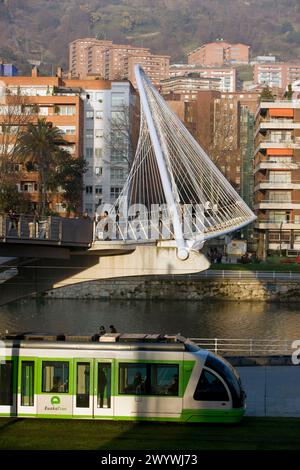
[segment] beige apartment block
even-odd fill
[[[230,64],[248,64],[249,62],[250,46],[241,43],[233,44],[223,41],[215,41],[217,42],[208,43],[203,45],[192,51],[188,55],[188,63],[193,64],[210,67],[227,65]]]
[[[254,83],[280,89],[285,90],[289,84],[291,84],[295,81],[300,79],[300,62],[296,63],[283,63],[261,64],[254,64]]]
[[[192,64],[171,64],[169,69],[170,77],[171,78],[182,76],[193,73],[192,74],[196,73],[201,75],[205,79],[218,79],[220,82],[220,91],[225,92],[235,92],[236,88],[237,78],[236,69],[231,67],[213,68],[202,67],[198,65]]]

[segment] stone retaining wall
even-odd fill
[[[300,301],[300,281],[266,280],[218,279],[210,280],[202,279],[191,276],[185,278],[165,278],[127,278],[107,280],[91,281],[55,289],[46,293],[46,296],[53,298],[86,299],[118,299],[141,300],[160,299],[183,300],[198,300],[209,299],[237,301],[275,301],[287,302]]]

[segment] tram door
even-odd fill
[[[74,359],[74,379],[75,395],[73,401],[73,415],[76,416],[88,417],[99,416],[113,416],[113,399],[111,391],[112,385],[112,374],[113,372],[112,361],[107,361],[88,359]]]
[[[78,416],[93,417],[93,359],[74,359],[74,379],[75,395],[73,399],[73,415]]]
[[[36,379],[37,375],[36,370],[36,360],[28,358],[24,359],[21,359],[19,363],[18,378],[18,415],[33,416],[37,414],[37,404],[36,383]]]
[[[112,360],[94,360],[94,416],[113,416],[114,412],[114,397],[112,393],[112,388],[114,373],[114,365]]]

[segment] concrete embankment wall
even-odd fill
[[[246,416],[256,416],[261,417],[265,416],[272,417],[300,417],[300,365],[292,365],[291,356],[265,356],[256,358],[250,357],[233,357],[228,359],[238,370],[247,396],[246,401],[247,405],[246,412]]]
[[[151,278],[127,278],[107,280],[91,281],[59,288],[49,291],[46,295],[53,298],[88,299],[118,299],[147,300],[154,299],[191,300],[216,299],[219,300],[242,301],[275,301],[287,302],[300,301],[300,281],[284,280],[230,279],[205,279],[190,275],[178,278],[171,277]]]
[[[242,382],[247,395],[246,403],[247,403],[246,415],[250,416],[291,417],[300,417],[300,366],[251,366],[249,367],[238,367]]]

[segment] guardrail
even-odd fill
[[[290,271],[286,272],[266,271],[242,271],[220,270],[207,270],[197,274],[196,276],[201,278],[236,279],[256,279],[261,280],[265,279],[282,280],[300,280],[300,272],[294,272]]]
[[[240,356],[261,356],[284,355],[291,355],[295,348],[293,348],[293,342],[296,340],[287,339],[283,340],[271,339],[232,339],[210,338],[188,338],[202,348],[223,356]]]
[[[88,246],[92,243],[93,237],[93,222],[90,220],[76,218],[72,219],[52,216],[46,217],[42,220],[30,215],[22,214],[18,215],[0,214],[0,240],[3,242],[23,241],[29,243],[35,242],[44,243],[52,243],[62,245],[73,245]]]

